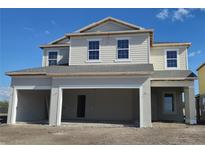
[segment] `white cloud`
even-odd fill
[[[53,19],[50,21],[52,25],[56,25],[57,24],[55,20]]]
[[[24,30],[29,31],[33,31],[33,28],[29,27],[23,27]]]
[[[168,18],[169,17],[169,13],[168,9],[164,9],[160,11],[156,16],[157,18],[163,20]]]
[[[196,10],[197,12],[197,10],[202,12],[203,13],[205,12],[205,8],[194,9],[192,8],[190,9],[181,8],[177,9],[162,9],[157,15],[156,13],[156,18],[160,19],[161,20],[169,19],[174,22],[176,21],[180,21],[182,22],[186,19],[191,17],[195,17],[194,14]]]
[[[197,50],[199,51],[191,52],[189,55],[189,57],[194,57],[201,54],[203,52],[201,50]]]
[[[47,35],[49,35],[51,33],[47,30],[46,30],[43,32]]]
[[[180,21],[184,21],[184,19],[189,17],[193,17],[192,13],[191,15],[191,10],[187,9],[179,8],[181,9],[177,9],[177,10],[173,12],[172,21],[176,21],[176,20]]]
[[[4,99],[8,99],[10,95],[9,87],[0,87],[0,98]]]

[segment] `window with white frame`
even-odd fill
[[[166,68],[177,68],[178,66],[177,51],[175,50],[167,50],[166,53]]]
[[[117,58],[120,59],[129,59],[129,40],[125,39],[121,40],[117,40]]]
[[[98,41],[89,41],[88,54],[88,60],[99,60],[99,46],[100,42]]]
[[[163,103],[164,101],[163,108],[164,112],[166,113],[170,113],[174,112],[174,94],[172,93],[165,93],[164,96],[163,100],[164,99]]]
[[[57,51],[49,51],[48,54],[48,62],[49,66],[56,65],[57,65],[57,61],[58,53]]]

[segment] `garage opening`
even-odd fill
[[[16,118],[16,122],[37,123],[46,124],[48,123],[49,116],[50,98],[50,90],[18,90],[17,93],[18,100],[17,103]]]
[[[89,122],[122,123],[139,123],[139,89],[64,89],[63,92],[62,116],[62,122]]]

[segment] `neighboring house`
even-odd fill
[[[110,17],[108,17],[85,27],[75,32],[68,34],[48,44],[40,46],[43,50],[42,67],[27,69],[5,73],[12,78],[11,85],[11,89],[12,93],[10,101],[8,117],[8,124],[13,124],[17,122],[44,122],[48,121],[50,125],[59,125],[63,122],[70,121],[96,121],[129,122],[139,124],[140,127],[152,127],[152,121],[164,121],[185,122],[191,124],[196,124],[196,116],[194,92],[194,81],[197,77],[188,68],[188,59],[187,50],[191,43],[171,43],[169,42],[155,43],[153,37],[153,30],[144,28]],[[185,120],[184,118],[183,109],[185,105]]]
[[[199,121],[201,120],[205,120],[205,63],[203,63],[203,64],[199,66],[197,70],[198,71],[198,75],[199,91],[199,95],[197,95],[197,100],[198,106],[197,111],[198,109],[198,117]]]

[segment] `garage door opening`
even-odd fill
[[[16,117],[16,122],[37,123],[46,124],[48,123],[49,116],[50,98],[50,90],[18,90],[17,92],[18,102],[17,100]]]
[[[62,122],[87,122],[120,123],[124,123],[135,124],[139,122],[139,89],[64,89],[63,92],[62,116]]]

